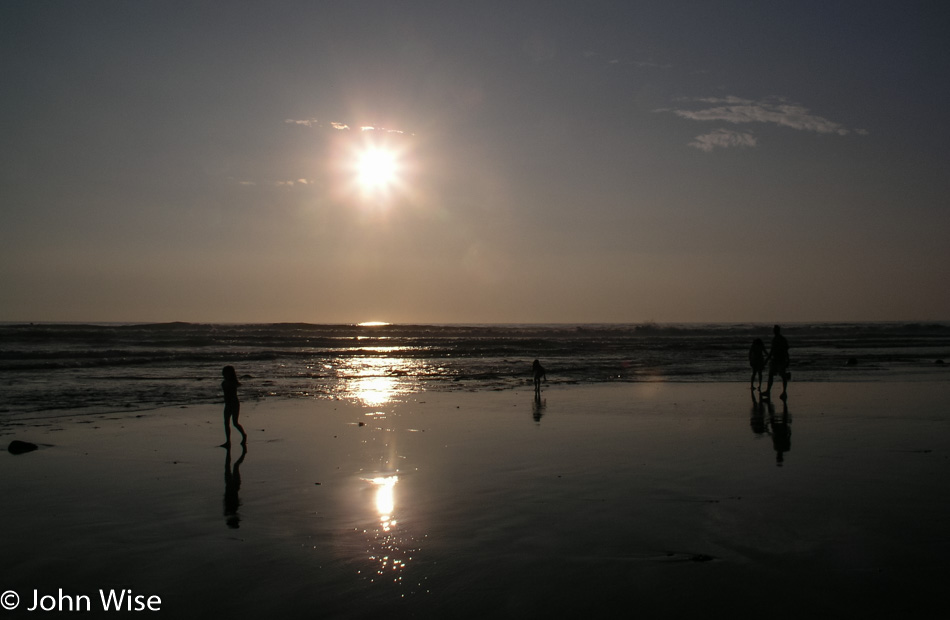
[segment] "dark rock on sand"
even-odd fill
[[[8,447],[8,451],[12,454],[17,455],[37,450],[38,446],[32,443],[18,440],[12,440]]]

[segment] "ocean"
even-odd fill
[[[616,382],[672,381],[745,382],[749,380],[748,348],[755,337],[771,342],[771,324],[395,325],[237,324],[40,324],[0,323],[0,416],[1,420],[93,412],[132,412],[159,407],[222,402],[221,367],[235,365],[242,385],[240,392],[243,401],[273,398],[347,398],[378,407],[399,396],[421,391],[530,389],[532,360],[539,359],[547,371],[547,386]],[[783,325],[783,333],[790,342],[792,383],[824,381],[950,381],[950,322],[922,323],[820,323]]]

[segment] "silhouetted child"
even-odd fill
[[[537,359],[532,363],[533,376],[534,388],[536,392],[540,392],[540,388],[542,377],[546,382],[546,375],[545,370]]]
[[[767,354],[764,343],[761,338],[755,338],[749,351],[749,360],[752,371],[750,385],[754,390],[756,375],[758,375],[758,387],[761,391],[762,375],[764,369]]]
[[[242,435],[242,446],[246,445],[247,436],[243,428],[239,423],[240,402],[237,395],[237,389],[240,385],[234,367],[229,365],[224,367],[222,371],[224,379],[221,384],[224,395],[225,404],[224,411],[224,426],[226,437],[226,441],[221,447],[230,448],[230,436],[231,432],[230,428],[231,422]]]

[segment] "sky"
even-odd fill
[[[260,2],[84,1],[6,0],[0,9],[0,321],[92,321],[489,323],[915,321],[950,319],[950,4],[939,1],[699,1]]]

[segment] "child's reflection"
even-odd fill
[[[240,470],[240,466],[244,460],[247,452],[246,445],[242,443],[242,453],[234,464],[232,470],[230,446],[226,451],[225,472],[224,515],[226,519],[227,526],[236,529],[239,527],[240,518],[238,514],[238,509],[240,505],[239,492],[241,484]]]
[[[776,452],[776,465],[780,467],[784,464],[784,455],[791,450],[791,429],[790,425],[791,421],[790,416],[786,402],[783,402],[783,410],[781,414],[777,414],[774,407],[771,402],[767,402],[770,417],[771,435],[772,433],[773,446]]]

